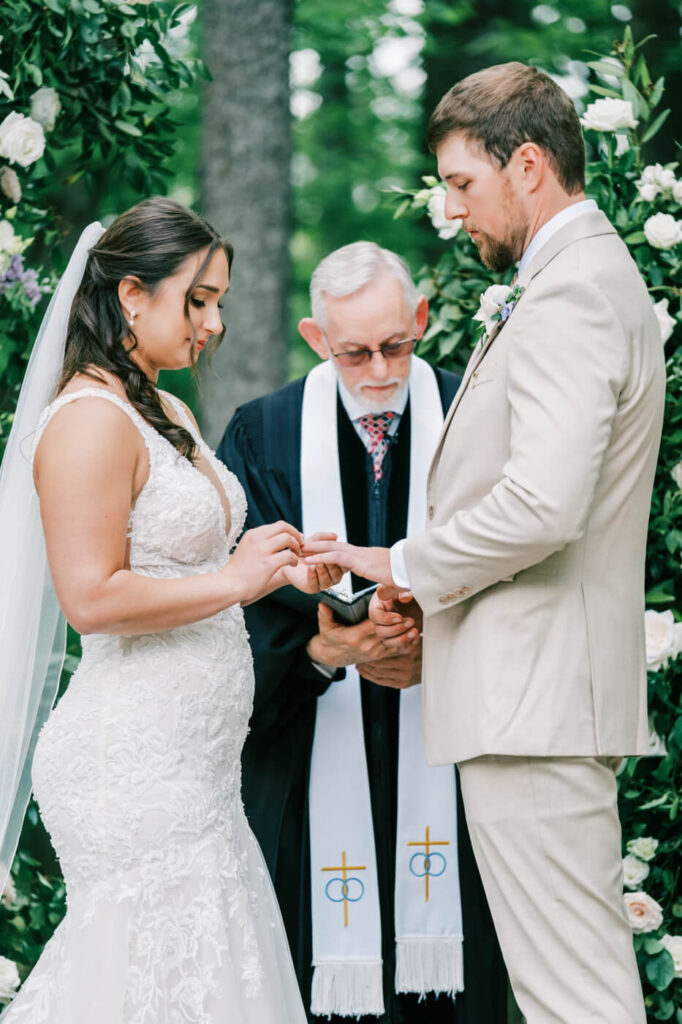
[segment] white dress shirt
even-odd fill
[[[519,275],[528,267],[536,254],[556,232],[565,226],[569,222],[586,213],[599,210],[596,202],[592,199],[586,199],[565,208],[549,220],[535,233],[523,254],[518,266]],[[410,589],[409,579],[403,553],[404,539],[395,543],[390,550],[390,558],[391,572],[395,585],[401,588]]]

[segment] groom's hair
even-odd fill
[[[469,140],[479,143],[485,152],[502,168],[506,166],[515,150],[524,142],[533,142],[543,149],[559,182],[568,194],[575,194],[585,187],[585,151],[582,131],[576,110],[568,95],[545,73],[519,62],[511,62],[490,67],[470,75],[453,86],[442,98],[430,118],[427,131],[428,144],[432,153],[452,133],[461,133]]]

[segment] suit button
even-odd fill
[[[439,603],[444,604],[448,603],[449,599],[449,596],[445,595],[439,597]]]
[[[471,589],[471,587],[467,585],[466,585],[461,588],[461,592],[462,594],[466,594],[470,593]]]
[[[428,518],[432,520],[434,518],[435,510],[433,505],[429,505],[428,510]]]

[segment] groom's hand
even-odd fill
[[[307,653],[312,661],[331,667],[344,667],[361,662],[375,664],[386,658],[396,659],[396,650],[387,647],[376,634],[375,626],[369,619],[352,626],[339,624],[335,619],[332,610],[321,602],[318,606],[318,634],[312,637],[307,646]],[[409,651],[419,642],[419,632],[415,629],[408,629],[403,635],[398,652]]]
[[[390,560],[390,549],[381,547],[362,547],[339,541],[331,542],[322,538],[326,535],[317,535],[311,538],[305,538],[301,553],[307,564],[312,565],[323,563],[332,564],[353,572],[358,576],[382,584],[393,584]]]
[[[411,592],[402,590],[393,586],[379,586],[371,600],[368,613],[370,620],[374,623],[377,636],[384,642],[385,646],[395,652],[404,649],[405,637],[420,632],[423,626],[423,615],[422,610]]]

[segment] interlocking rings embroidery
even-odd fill
[[[335,876],[325,885],[325,894],[332,902],[343,903],[344,913],[344,927],[348,927],[348,903],[353,902],[358,902],[364,894],[365,888],[363,883],[354,876],[348,877],[348,870],[358,870],[363,871],[367,870],[366,865],[348,865],[346,859],[346,851],[343,850],[340,865],[323,867],[321,871],[341,871],[341,877]],[[335,896],[330,894],[330,887],[336,884],[340,885],[336,891],[341,895]],[[354,883],[352,889],[350,883]]]
[[[328,881],[325,887],[325,895],[333,902],[338,903],[347,900],[351,902],[358,902],[363,896],[365,891],[365,887],[363,883],[359,878],[351,877],[344,879],[340,877],[334,877]]]
[[[446,858],[441,854],[437,852],[428,854],[421,852],[417,852],[410,858],[409,867],[411,873],[417,877],[423,877],[427,875],[434,877],[438,877],[443,874],[447,866]],[[415,863],[421,860],[422,864],[423,870],[419,870]]]

